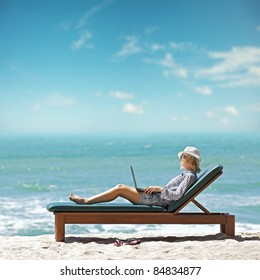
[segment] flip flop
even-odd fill
[[[132,238],[131,239],[127,239],[126,245],[137,245],[141,243],[140,239]]]
[[[113,244],[118,247],[119,247],[123,245],[124,244],[122,240],[116,239],[115,243]]]
[[[137,245],[141,243],[140,239],[134,238],[129,238],[125,240],[116,239],[114,245],[118,247],[119,247],[125,244],[126,245]]]

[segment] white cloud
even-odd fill
[[[178,91],[177,93],[177,97],[182,98],[186,97],[184,96],[186,95],[182,92]]]
[[[190,120],[190,117],[187,115],[185,115],[175,116],[174,115],[170,117],[170,120],[175,123],[180,121],[182,122],[186,122]]]
[[[152,50],[154,52],[162,50],[166,49],[165,48],[162,44],[154,43],[150,45],[148,45],[148,48]]]
[[[210,57],[216,59],[222,59],[223,61],[212,68],[208,70],[215,74],[219,74],[223,73],[230,72],[245,68],[249,68],[247,67],[253,65],[258,62],[260,62],[260,48],[252,47],[235,47],[229,52],[213,52],[209,54]]]
[[[191,118],[187,115],[182,115],[181,118],[182,121],[189,121],[190,119]]]
[[[40,110],[41,108],[41,104],[37,103],[35,104],[31,107],[32,110],[36,112]]]
[[[72,106],[76,104],[76,101],[72,98],[64,96],[63,95],[58,93],[59,94],[55,94],[51,95],[45,99],[43,103],[47,105],[61,107],[68,107]]]
[[[260,30],[260,26],[257,26],[256,28],[259,32]]]
[[[144,32],[146,36],[147,35],[150,35],[157,31],[158,30],[158,26],[154,26],[146,28]]]
[[[165,57],[157,63],[160,65],[167,68],[172,68],[176,66],[176,65],[172,56],[171,53],[166,53]]]
[[[208,118],[212,118],[214,115],[215,114],[211,111],[207,111],[206,114],[207,119]]]
[[[152,64],[159,65],[163,68],[163,75],[166,77],[174,76],[180,78],[187,78],[190,74],[195,79],[200,81],[205,80],[216,82],[218,87],[227,87],[260,86],[260,48],[252,46],[244,47],[233,47],[230,51],[216,52],[209,52],[202,48],[192,43],[186,42],[177,43],[175,42],[171,42],[168,44],[146,44],[144,51],[154,50],[153,54],[154,57],[147,58],[143,58],[143,62]],[[207,54],[209,62],[213,62],[212,66],[199,69],[195,69],[192,65],[190,68],[183,66],[180,62],[176,62],[172,53],[178,51],[202,54],[205,61],[204,55]],[[211,95],[214,91],[208,86],[204,86],[195,88],[195,91],[204,95]],[[167,50],[163,58],[155,57],[155,53],[155,51]]]
[[[260,79],[260,67],[252,67],[250,68],[249,69],[249,73],[253,74],[259,77]]]
[[[178,117],[176,116],[172,116],[171,115],[170,120],[175,123],[178,121]]]
[[[244,109],[248,111],[255,112],[260,112],[260,103],[259,102],[257,103],[258,102],[255,103],[245,107]]]
[[[70,22],[61,22],[59,25],[60,29],[64,30],[65,31],[69,31],[72,25]]]
[[[181,68],[180,66],[180,68],[168,70],[164,70],[163,73],[165,77],[173,76],[182,78],[186,78],[188,76],[188,72],[185,68]]]
[[[139,39],[135,36],[126,36],[125,38],[126,42],[122,47],[122,49],[115,55],[120,58],[124,58],[131,55],[136,54],[142,51],[142,49],[140,45],[139,44]]]
[[[113,0],[106,0],[101,3],[101,4],[94,6],[87,11],[85,13],[81,19],[79,21],[77,25],[77,28],[82,28],[90,18],[107,6],[112,4],[115,1]]]
[[[144,111],[143,107],[139,105],[135,105],[131,103],[128,103],[124,105],[123,110],[124,113],[133,114],[139,114],[139,115],[144,113]]]
[[[90,31],[84,30],[83,29],[89,19],[93,17],[94,15],[102,10],[107,6],[111,5],[114,1],[115,0],[106,0],[101,3],[97,5],[92,7],[87,11],[85,13],[78,22],[76,26],[77,29],[80,30],[79,34],[79,38],[76,40],[71,44],[71,48],[74,50],[78,50],[84,47],[90,49],[94,47],[93,44],[86,43],[92,38],[92,34]],[[62,26],[64,30],[68,30],[71,26],[67,24],[69,23],[63,23]]]
[[[188,72],[185,68],[180,65],[176,64],[174,60],[171,53],[167,52],[169,53],[166,53],[164,58],[158,61],[157,64],[158,64],[164,68],[163,72],[164,76],[168,77],[170,76],[174,76],[178,77],[185,78],[188,76]]]
[[[186,49],[186,45],[187,44],[183,43],[170,42],[170,47],[175,50],[182,50]]]
[[[238,110],[233,106],[226,106],[228,107],[224,108],[224,111],[227,113],[235,116],[238,115]]]
[[[260,112],[260,103],[257,103],[253,105],[251,109],[251,110],[256,112]]]
[[[198,46],[191,42],[179,42],[181,43],[174,42],[170,42],[169,44],[169,48],[174,51],[188,52],[197,53],[205,52],[205,49]]]
[[[224,52],[210,52],[209,57],[215,60],[219,61],[212,67],[200,70],[195,75],[200,78],[207,78],[219,82],[220,86],[227,87],[250,86],[259,86],[260,84],[259,74],[260,62],[260,48],[254,47],[235,47],[230,50],[232,51]]]
[[[36,103],[31,106],[31,110],[36,112],[47,106],[52,107],[70,107],[75,105],[76,104],[76,100],[72,98],[68,97],[65,96],[59,93],[57,93],[51,95],[37,103]]]
[[[229,120],[226,118],[221,118],[221,122],[225,125],[228,125],[229,124]]]
[[[98,97],[102,97],[103,95],[104,94],[100,91],[97,91],[93,94]]]
[[[212,89],[208,86],[197,86],[199,87],[195,87],[195,90],[196,92],[201,94],[204,95],[208,96],[212,94]]]
[[[37,76],[36,75],[29,71],[21,65],[20,65],[16,63],[11,63],[8,65],[10,69],[14,72],[15,72],[20,75],[24,80],[25,78],[25,81],[29,83],[35,80],[36,78],[37,80]]]
[[[110,96],[120,99],[124,100],[127,99],[133,99],[134,97],[134,95],[129,93],[118,91],[114,91],[110,93]]]
[[[92,38],[92,33],[89,31],[85,30],[85,31],[80,32],[80,36],[79,36],[78,40],[77,40],[73,42],[71,47],[73,48],[71,49],[78,50],[84,47],[87,48],[93,48],[93,45],[89,44],[86,44],[87,41]]]

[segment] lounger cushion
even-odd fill
[[[173,212],[177,210],[177,209],[191,198],[200,190],[212,179],[217,175],[221,173],[222,173],[223,166],[221,165],[210,165],[206,170],[202,172],[198,175],[198,179],[195,182],[185,193],[179,200],[175,201],[173,201],[169,204],[168,209],[169,212]]]
[[[200,190],[212,179],[218,174],[222,173],[223,165],[212,165],[204,171],[200,173],[197,180],[186,192],[183,197],[176,201],[172,201],[167,208],[156,206],[139,205],[135,205],[128,203],[104,203],[95,204],[91,205],[77,204],[73,202],[52,202],[47,205],[47,209],[52,212],[168,212],[173,212],[177,210],[181,206],[190,199]]]
[[[164,207],[156,206],[138,205],[119,203],[103,203],[95,204],[91,205],[77,204],[73,202],[52,202],[47,205],[47,209],[52,212],[167,212],[167,211]]]

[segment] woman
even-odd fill
[[[180,160],[181,168],[185,170],[179,175],[175,177],[167,183],[165,187],[157,186],[150,186],[145,188],[143,192],[139,192],[134,188],[123,184],[119,184],[112,188],[104,192],[89,198],[85,198],[72,194],[69,197],[70,200],[75,202],[79,204],[91,204],[110,201],[114,200],[118,197],[122,197],[128,200],[134,204],[156,205],[161,206],[167,207],[171,201],[180,199],[188,188],[197,180],[197,173],[200,172],[200,166],[199,168],[201,158],[199,150],[197,148],[188,146],[182,151],[177,154]]]

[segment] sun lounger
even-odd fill
[[[227,213],[211,213],[194,198],[200,194],[200,193],[222,174],[223,167],[220,165],[214,165],[201,172],[196,182],[189,188],[180,200],[171,202],[169,206],[166,208],[158,206],[136,205],[131,204],[105,203],[95,204],[91,205],[77,204],[73,202],[52,202],[47,205],[47,209],[55,214],[55,237],[56,241],[65,241],[65,225],[68,224],[219,224],[221,232],[233,237],[235,233],[235,216]],[[190,201],[202,210],[199,212],[180,212],[181,211]]]

